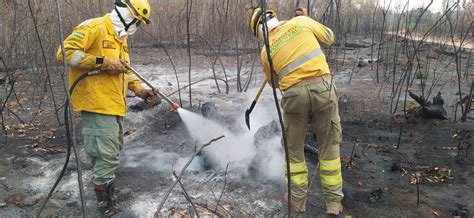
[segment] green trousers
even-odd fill
[[[83,112],[81,113],[83,124],[82,132],[84,140],[84,148],[89,157],[92,159],[93,167],[93,183],[97,185],[105,184],[115,179],[115,171],[119,165],[119,154],[123,147],[123,118],[119,116],[106,115],[102,114],[87,112]]]
[[[343,184],[341,171],[340,152],[340,143],[342,139],[342,132],[338,110],[338,94],[335,86],[331,82],[331,76],[320,77],[307,79],[293,86],[282,92],[283,97],[281,102],[284,113],[284,125],[289,151],[292,198],[304,200],[307,196],[308,188],[308,173],[304,153],[304,142],[308,123],[311,123],[319,146],[319,160],[320,166],[319,170],[324,197],[326,204],[338,204],[343,200],[342,186]]]

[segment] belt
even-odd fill
[[[296,84],[290,87],[299,87],[316,83],[328,82],[331,81],[332,77],[331,74],[325,74],[325,75],[314,77],[312,77],[304,79]]]
[[[294,71],[296,68],[310,60],[321,55],[324,55],[320,47],[315,49],[305,54],[286,66],[286,67],[281,70],[280,71],[278,75],[279,81],[281,81],[285,75],[286,75],[290,72]]]

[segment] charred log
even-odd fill
[[[428,101],[424,96],[419,96],[410,91],[409,92],[410,97],[414,99],[421,107],[422,108],[415,112],[419,116],[430,119],[447,119],[447,114],[443,106],[444,104],[444,100],[442,97],[440,92],[434,97],[432,102]]]

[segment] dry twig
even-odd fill
[[[164,198],[161,202],[158,208],[155,213],[155,217],[158,217],[161,210],[164,205],[164,204],[169,196],[169,195],[173,189],[178,183],[182,177],[185,171],[190,164],[194,159],[204,148],[208,146],[214,142],[219,140],[225,137],[223,134],[222,136],[215,138],[211,140],[207,143],[201,146],[194,154],[189,160],[186,164],[182,169],[179,174],[174,183],[170,186],[169,190],[165,193],[165,197]]]
[[[195,213],[198,218],[200,217],[198,212],[193,202],[192,202],[191,198],[187,192],[184,186],[180,180],[178,180],[178,177],[175,172],[176,171],[172,171],[173,175],[177,181],[178,181],[181,188],[182,188],[184,197],[189,201]]]

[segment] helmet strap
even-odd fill
[[[131,22],[127,24],[126,22],[117,8],[116,6],[114,9],[116,12],[120,20],[124,26],[125,30],[125,31],[129,31],[128,30],[130,27],[131,26],[138,22],[138,20],[136,18],[131,21]],[[117,6],[120,7],[122,6]]]
[[[125,3],[124,3],[120,0],[115,0],[115,3],[114,4],[119,7],[127,7]]]

